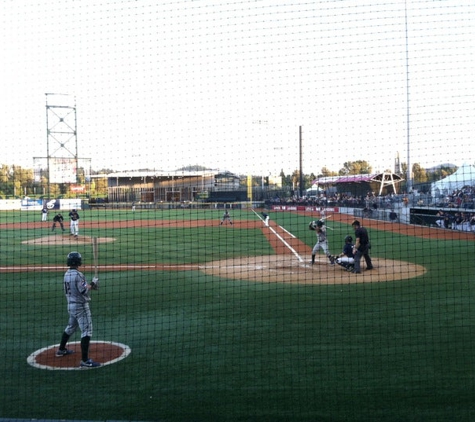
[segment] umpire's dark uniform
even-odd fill
[[[62,231],[65,231],[63,222],[64,220],[63,216],[59,213],[58,214],[54,216],[53,220],[52,231],[54,231],[57,223],[59,223],[60,227],[61,227]]]

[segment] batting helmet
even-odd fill
[[[353,240],[352,236],[348,235],[347,235],[344,240],[346,244],[347,243],[352,243],[353,241]]]
[[[318,228],[319,228],[323,227],[324,223],[320,220],[316,220],[318,221],[313,221],[309,223],[309,229],[312,230],[316,230],[318,226]]]
[[[82,265],[82,257],[80,253],[75,251],[71,252],[70,252],[67,257],[67,266],[78,266],[78,267]]]

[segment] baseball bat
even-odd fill
[[[98,277],[98,239],[97,237],[93,237],[92,239],[93,257],[94,273],[94,277]]]

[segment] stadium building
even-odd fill
[[[95,178],[108,178],[108,201],[113,202],[143,202],[147,203],[164,202],[192,202],[198,200],[206,200],[211,196],[218,198],[236,200],[240,189],[241,181],[239,176],[230,172],[221,172],[210,170],[202,171],[150,171],[122,172],[93,176]]]

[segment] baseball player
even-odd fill
[[[76,210],[77,209],[73,209],[69,214],[70,220],[70,229],[71,235],[73,235],[78,238],[79,224],[79,219],[80,219],[79,215]]]
[[[314,265],[315,263],[315,257],[320,248],[329,259],[331,265],[334,265],[334,261],[329,251],[328,240],[327,241],[326,229],[324,223],[320,219],[316,221],[312,221],[309,225],[309,229],[316,231],[317,241],[312,250],[312,257],[311,264]]]
[[[352,271],[354,267],[354,259],[353,248],[354,248],[352,236],[349,235],[344,238],[344,246],[342,252],[338,255],[332,257],[335,263],[336,263],[344,268],[348,271]]]
[[[233,225],[233,223],[232,221],[229,213],[228,210],[226,210],[223,215],[222,219],[220,223],[220,225],[224,225],[222,224],[229,221],[230,224]]]
[[[89,349],[90,341],[93,331],[92,319],[89,305],[90,297],[89,293],[91,289],[98,289],[99,278],[94,277],[90,285],[86,282],[85,277],[78,269],[82,264],[82,257],[80,253],[75,251],[69,253],[67,257],[67,264],[70,268],[65,272],[63,286],[65,295],[67,300],[69,317],[68,324],[63,332],[60,344],[55,357],[61,357],[75,353],[65,347],[71,335],[79,328],[81,331],[81,355],[80,368],[94,368],[102,365],[89,358]]]
[[[268,228],[269,226],[269,222],[270,218],[268,214],[264,212],[261,213],[264,219],[264,223]]]
[[[438,226],[442,228],[448,228],[449,219],[445,217],[448,215],[442,210],[439,210],[436,215],[436,216],[440,218],[436,220],[437,227]]]
[[[320,207],[320,218],[323,222],[326,218],[326,212],[325,207]]]
[[[46,204],[42,209],[42,221],[47,221],[48,219],[48,210],[46,206]]]

